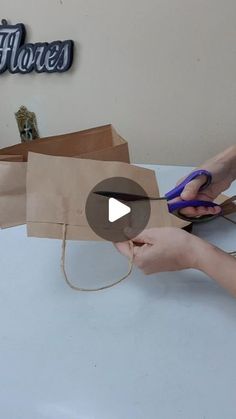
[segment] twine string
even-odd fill
[[[132,241],[129,241],[129,245],[131,250],[131,256],[129,260],[129,266],[128,271],[124,276],[113,283],[101,287],[95,288],[84,288],[74,285],[69,279],[66,270],[65,266],[66,250],[67,224],[63,224],[63,236],[62,243],[61,264],[61,268],[66,282],[69,287],[76,291],[85,292],[94,292],[103,290],[114,287],[116,285],[117,285],[126,279],[131,273],[133,268],[134,258],[134,245]]]

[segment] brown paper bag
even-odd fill
[[[115,130],[111,125],[100,127],[74,133],[45,138],[38,139],[28,143],[22,143],[7,147],[0,150],[0,228],[15,226],[26,222],[26,214],[25,209],[26,203],[25,186],[26,172],[26,167],[25,163],[17,163],[21,161],[27,161],[29,151],[39,152],[47,155],[68,156],[78,156],[81,158],[88,158],[92,159],[129,162],[129,157],[128,144]]]
[[[71,156],[89,159],[104,160],[129,162],[129,155],[128,144],[116,131],[111,124],[99,127],[93,128],[78,132],[37,139],[27,143],[20,143],[6,148],[0,149],[0,155],[19,155],[23,156],[24,161],[27,161],[28,152],[30,151],[43,154],[59,156]]]
[[[23,156],[19,155],[0,155],[0,161],[17,162],[23,162]]]
[[[25,223],[26,217],[26,165],[27,163],[15,161],[14,162],[5,160],[6,161],[0,161],[0,227],[3,228],[20,225]]]
[[[53,238],[62,239],[62,225],[67,224],[67,239],[78,240],[101,240],[90,227],[87,221],[85,210],[86,202],[89,194],[96,184],[108,178],[115,177],[124,177],[135,181],[145,190],[148,196],[159,196],[159,192],[154,171],[146,169],[120,162],[106,162],[63,157],[47,156],[34,153],[30,153],[29,156],[27,170],[27,228],[29,236]],[[173,220],[177,217],[171,217],[168,211],[166,201],[151,201],[151,215],[147,228],[151,227],[168,226],[173,225]],[[107,199],[101,196],[100,205],[107,205]],[[137,202],[129,204],[132,209],[132,204],[137,206]],[[185,223],[181,220],[179,220],[181,225]]]
[[[154,171],[120,162],[106,162],[67,157],[49,156],[33,153],[29,153],[27,169],[27,231],[29,236],[62,239],[62,247],[61,267],[67,284],[73,289],[79,291],[96,291],[114,286],[125,279],[132,271],[133,254],[129,264],[129,272],[112,284],[93,289],[82,288],[74,285],[69,279],[65,267],[65,256],[66,240],[103,240],[89,226],[85,212],[87,199],[92,189],[100,182],[112,177],[124,177],[138,183],[146,192],[148,196],[159,197],[159,192]],[[152,200],[150,218],[146,228],[176,225],[183,227],[187,223],[169,214],[166,201],[158,201]],[[99,196],[99,206],[93,211],[101,211],[107,204],[107,198]],[[139,205],[138,201],[128,203],[131,208],[130,221],[132,227],[132,211],[133,206]],[[113,192],[123,192],[115,189]],[[130,242],[132,249],[134,244]]]

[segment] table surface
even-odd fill
[[[114,288],[98,293],[77,293],[68,288],[63,279],[60,269],[60,241],[26,237],[25,226],[0,231],[1,269],[0,294],[0,417],[6,419],[220,419],[236,419],[236,301],[213,281],[197,271],[191,270],[175,273],[165,273],[146,277],[136,269],[126,281]],[[80,284],[90,286],[108,282],[120,277],[126,268],[126,260],[119,255],[110,243],[87,243],[69,242],[67,264],[71,277]],[[228,251],[236,249],[236,230],[233,224],[221,219],[194,228],[194,232]],[[163,193],[172,187],[177,179],[189,172],[188,167],[160,166],[144,166],[157,170],[160,189]],[[236,192],[235,183],[230,192]]]

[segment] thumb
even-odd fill
[[[132,239],[132,241],[136,244],[141,244],[139,245],[148,244],[153,244],[154,242],[154,238],[152,233],[152,229],[145,229],[147,230],[143,230],[139,235]]]
[[[191,200],[195,198],[196,198],[197,194],[198,194],[201,187],[202,186],[203,186],[206,181],[206,177],[207,176],[203,175],[189,182],[185,187],[180,196],[184,200]]]

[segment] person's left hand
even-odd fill
[[[175,271],[195,267],[197,263],[195,255],[199,253],[199,246],[201,247],[202,240],[178,228],[170,227],[166,227],[162,228],[156,228],[144,230],[139,236],[132,240],[134,244],[134,264],[142,270],[146,274],[169,271]],[[131,258],[131,251],[129,242],[115,243],[116,248],[124,255]]]

